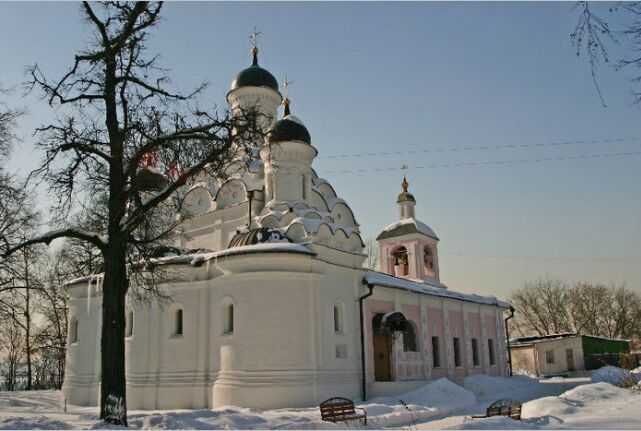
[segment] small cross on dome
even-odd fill
[[[289,80],[288,79],[287,75],[285,75],[284,81],[282,85],[284,95],[283,104],[285,107],[284,117],[285,116],[291,115],[289,105],[290,107],[290,99],[288,98],[289,86],[294,82]]]
[[[257,59],[257,55],[259,51],[258,46],[257,48],[258,40],[259,37],[262,33],[262,31],[257,31],[256,27],[254,27],[253,31],[249,36],[252,42],[252,51],[251,49],[253,56],[253,65],[257,65],[258,64]]]

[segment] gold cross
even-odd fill
[[[288,98],[288,88],[292,83],[293,85],[293,81],[289,81],[287,77],[287,75],[285,75],[284,84],[283,82],[282,87],[284,90],[285,95],[284,93],[285,98]]]
[[[262,31],[257,31],[256,27],[254,27],[253,31],[250,35],[250,39],[252,40],[252,48],[257,48],[258,37],[262,34]]]

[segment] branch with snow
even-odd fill
[[[8,249],[3,255],[5,258],[22,249],[31,245],[42,243],[49,245],[54,240],[60,238],[73,238],[88,242],[100,249],[101,251],[105,250],[107,243],[107,239],[102,235],[79,228],[75,227],[68,228],[51,231],[23,242],[15,246]]]

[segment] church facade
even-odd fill
[[[398,200],[399,220],[384,229],[378,237],[381,272],[363,268],[363,243],[354,213],[326,179],[318,177],[312,166],[317,150],[304,123],[290,113],[288,98],[283,99],[274,75],[259,66],[255,47],[253,64],[238,74],[227,97],[234,112],[253,105],[263,113],[267,139],[244,151],[229,167],[226,181],[204,178],[185,191],[184,207],[189,209],[171,253],[156,260],[174,273],[172,282],[161,286],[171,298],[171,303],[130,304],[127,312],[126,343],[127,404],[130,409],[212,408],[227,405],[263,408],[311,406],[336,395],[357,399],[401,393],[443,376],[457,381],[469,374],[508,375],[504,314],[510,305],[495,298],[454,292],[440,282],[437,247],[439,239],[431,228],[415,218],[415,201],[404,178]],[[67,285],[70,298],[66,378],[62,389],[68,403],[79,405],[99,404],[101,275],[74,281]],[[277,121],[279,105],[285,104],[285,115]]]

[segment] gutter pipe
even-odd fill
[[[363,401],[367,401],[366,376],[366,367],[365,344],[365,339],[363,305],[364,300],[373,294],[374,284],[369,284],[365,279],[361,282],[369,288],[369,292],[358,298],[359,303],[360,323],[361,358],[362,386],[362,397]]]
[[[510,346],[510,339],[508,325],[508,320],[512,319],[514,316],[515,309],[511,306],[509,310],[511,314],[506,318],[505,319],[505,329],[507,340],[508,361],[509,369],[509,374],[511,378],[513,375],[512,362]]]

